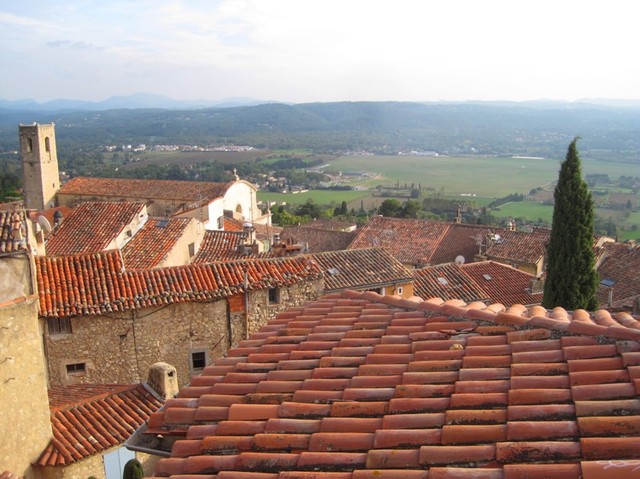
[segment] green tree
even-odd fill
[[[402,204],[397,199],[391,198],[392,199],[387,199],[382,202],[379,208],[379,214],[388,217],[398,217],[402,209]]]
[[[565,161],[561,165],[558,182],[554,194],[555,204],[550,239],[547,249],[547,278],[545,282],[543,305],[548,308],[560,306],[570,310],[580,309],[595,310],[597,303],[598,274],[595,269],[595,262],[593,249],[594,235],[594,211],[593,200],[581,173],[581,164],[576,145],[578,138],[575,138],[569,146]]]
[[[130,459],[125,465],[123,472],[123,479],[141,479],[144,477],[144,473],[143,468],[140,462],[136,459]]]

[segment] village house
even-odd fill
[[[48,406],[47,389],[47,380],[40,325],[38,321],[38,299],[34,277],[31,273],[34,269],[33,259],[28,239],[32,234],[23,209],[0,209],[0,412],[0,430],[4,432],[0,445],[0,470],[7,470],[30,479],[34,477],[31,465],[45,448],[52,435]]]
[[[153,478],[267,478],[362,479],[385,478],[439,479],[480,478],[484,479],[541,478],[589,479],[637,477],[640,437],[640,322],[629,315],[556,308],[470,304],[457,300],[410,300],[368,292],[343,291],[280,313],[265,327],[207,367],[148,421],[126,446],[135,450],[149,445],[141,437],[155,440],[153,447],[162,456],[156,466]]]
[[[149,458],[148,471],[152,470],[155,458],[141,453],[134,453],[123,448],[122,443],[158,409],[166,397],[162,399],[143,384],[125,385],[95,385],[78,388],[50,388],[42,339],[44,326],[38,315],[39,303],[36,291],[35,268],[31,246],[35,240],[32,222],[28,220],[20,204],[8,209],[0,208],[0,317],[0,411],[0,428],[4,434],[0,447],[0,469],[7,470],[27,479],[58,479],[94,476],[98,479],[119,479],[123,476],[121,466],[112,464],[118,457],[137,458],[146,462]],[[171,392],[171,398],[177,393],[177,385]]]
[[[94,477],[98,479],[121,479],[125,463],[133,458],[139,460],[147,474],[151,474],[158,456],[127,450],[122,444],[158,410],[166,400],[174,397],[178,393],[177,376],[173,367],[164,363],[157,363],[150,369],[148,381],[144,383],[119,385],[83,384],[51,387],[48,391],[51,425],[54,435],[33,465],[34,472],[42,479],[70,479]]]
[[[52,229],[46,240],[45,250],[47,255],[63,255],[96,252],[111,249],[121,249],[144,225],[148,219],[147,207],[142,203],[128,202],[88,202],[77,205]]]
[[[440,298],[445,301],[457,299],[470,303],[479,301],[487,304],[498,303],[508,307],[518,303],[529,307],[542,303],[542,281],[528,273],[507,265],[493,261],[479,261],[479,262],[460,264],[450,263],[428,267],[414,271],[415,282],[414,291],[415,295],[425,300],[432,298]]]
[[[121,249],[125,267],[129,269],[149,269],[174,266],[186,265],[191,263],[199,251],[206,234],[203,224],[194,218],[165,218],[149,217],[141,229]]]
[[[598,301],[601,306],[616,311],[631,311],[635,314],[640,314],[640,245],[632,243],[620,243],[608,242],[603,245],[596,267],[600,277],[600,283],[598,293]]]
[[[534,275],[540,275],[544,269],[545,250],[549,235],[548,230],[536,230],[530,233],[514,231],[503,228],[415,219],[404,219],[375,216],[359,230],[349,249],[377,246],[385,248],[407,267],[416,268],[454,262],[463,263],[489,259],[510,265]]]
[[[381,248],[368,248],[355,250],[333,251],[307,255],[317,263],[324,274],[324,292],[328,293],[346,290],[374,291],[382,295],[395,295],[406,298],[411,297],[414,293],[412,272],[408,270],[388,252]]]
[[[283,309],[318,297],[323,288],[321,272],[317,265],[304,257],[242,260],[146,270],[125,270],[120,251],[110,250],[104,252],[56,257],[36,257],[36,269],[41,317],[45,320],[44,345],[47,355],[48,373],[52,386],[82,383],[107,383],[128,384],[140,382],[152,364],[163,361],[176,366],[181,387],[212,361],[265,324]]]

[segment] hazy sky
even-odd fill
[[[270,0],[54,0],[0,0],[0,98],[12,100],[30,98],[41,101],[59,98],[94,100],[140,92],[162,94],[177,99],[221,99],[237,97],[293,102],[360,100],[433,101],[442,100],[504,100],[606,98],[640,99],[640,4],[633,0]]]

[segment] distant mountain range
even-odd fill
[[[280,102],[244,97],[237,97],[218,100],[207,100],[203,99],[191,100],[176,100],[167,96],[147,93],[138,93],[124,96],[113,96],[103,101],[89,101],[69,99],[58,99],[45,102],[38,102],[32,99],[16,100],[8,100],[0,99],[0,109],[28,111],[56,112],[69,111],[101,111],[115,109],[165,109],[176,110],[181,109],[230,108],[244,106],[253,106]],[[618,108],[640,108],[640,100],[606,99],[585,98],[574,102],[568,102],[544,99],[520,102],[510,101],[468,101],[460,102],[452,101],[430,102],[413,102],[415,103],[438,104],[467,104],[501,106],[514,106],[518,105],[533,108],[543,108],[567,106],[576,107],[587,105],[592,106],[597,105]]]
[[[151,108],[172,109],[227,108],[241,106],[252,106],[271,102],[249,98],[230,98],[214,101],[201,99],[197,100],[176,100],[166,96],[146,93],[139,93],[125,96],[114,96],[102,101],[88,101],[68,99],[58,99],[45,102],[38,102],[32,99],[16,100],[12,101],[0,99],[0,109],[31,111],[45,111],[49,112],[60,111],[101,111],[115,109],[147,109]]]

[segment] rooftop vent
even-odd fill
[[[491,275],[487,274],[483,274],[484,279],[488,281],[492,280],[492,279]]]
[[[441,284],[444,285],[448,285],[448,280],[443,277],[437,277],[437,281]]]

